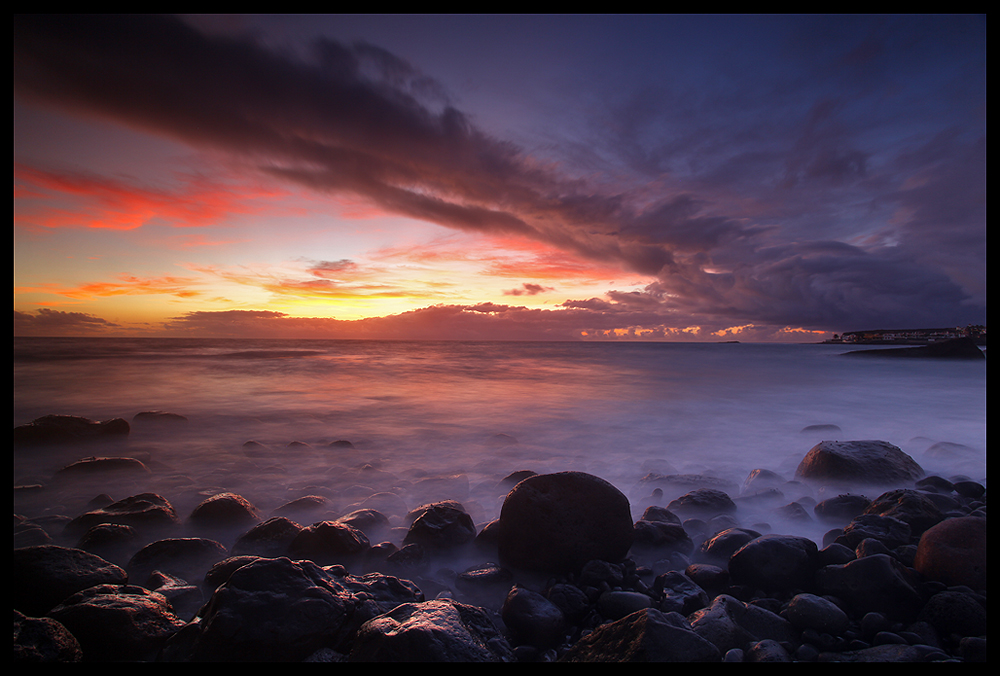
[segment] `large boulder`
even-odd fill
[[[14,428],[14,447],[54,444],[78,443],[87,441],[114,440],[122,439],[130,433],[129,423],[120,417],[99,422],[81,416],[63,415],[48,415],[36,419],[28,423]]]
[[[70,595],[89,587],[105,583],[121,585],[128,581],[125,570],[97,556],[81,550],[53,545],[39,545],[13,550],[13,563],[12,588],[14,609],[30,616],[42,616]]]
[[[811,586],[817,566],[818,552],[817,545],[810,539],[803,537],[773,534],[767,534],[748,542],[731,556],[728,566],[733,583],[749,585],[769,591],[779,591],[786,592]]]
[[[258,559],[236,569],[216,591],[205,607],[201,617],[172,638],[163,650],[163,661],[262,662],[300,662],[321,649],[344,650],[343,643],[354,629],[361,601],[332,574],[309,561],[293,561],[283,557],[274,559]]]
[[[104,584],[85,589],[64,600],[50,612],[48,616],[64,625],[79,641],[84,662],[119,662],[152,661],[167,640],[184,626],[185,622],[175,614],[171,603],[161,594],[137,586]]]
[[[179,525],[179,520],[175,510],[168,500],[155,493],[142,493],[115,502],[102,508],[87,512],[75,518],[67,524],[65,530],[67,534],[80,536],[96,525],[105,523],[120,524],[130,526],[143,533],[161,532]]]
[[[14,609],[14,632],[13,643],[14,663],[81,662],[82,652],[78,641],[60,622],[48,617],[30,618]]]
[[[978,591],[986,589],[986,520],[978,517],[958,517],[942,521],[924,532],[920,538],[913,567],[926,578],[944,583],[950,586],[964,585]]]
[[[853,616],[859,618],[870,612],[877,612],[899,621],[912,621],[923,604],[923,599],[918,591],[921,581],[918,573],[902,564],[888,554],[872,554],[841,565],[831,565],[820,568],[816,574],[816,594],[834,596],[845,602],[850,609]]]
[[[586,473],[570,471],[532,476],[518,483],[505,499],[498,522],[498,552],[502,563],[515,568],[552,572],[574,572],[593,559],[617,562],[626,557],[633,542],[634,534],[629,501],[615,486],[600,478]]]
[[[227,492],[223,492],[205,499],[194,508],[189,518],[190,523],[203,530],[220,529],[248,529],[260,521],[261,517],[259,510],[247,499],[237,494]]]
[[[216,541],[203,538],[167,538],[150,543],[134,554],[126,566],[130,583],[146,586],[154,571],[177,577],[190,582],[201,580],[215,564],[227,558],[229,553],[225,547]]]
[[[513,652],[508,643],[484,610],[448,599],[436,599],[417,603],[405,603],[386,613],[368,620],[359,628],[349,655],[349,660],[355,662],[513,662]]]
[[[895,485],[912,482],[924,476],[924,470],[912,458],[897,447],[885,441],[873,440],[858,440],[854,441],[821,441],[806,454],[796,470],[796,478],[825,482],[876,485]]]
[[[471,516],[459,504],[452,501],[442,501],[421,506],[411,524],[403,542],[404,545],[417,544],[430,551],[441,550],[451,550],[472,543],[476,536],[476,528]]]
[[[330,521],[322,521],[304,528],[292,539],[288,547],[287,555],[294,560],[306,559],[323,566],[338,564],[350,567],[359,562],[370,548],[370,542],[364,532],[347,524]]]
[[[721,654],[715,645],[692,630],[682,615],[676,612],[664,613],[652,608],[637,611],[621,619],[601,626],[580,640],[559,659],[563,662],[720,662]]]

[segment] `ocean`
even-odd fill
[[[58,469],[86,455],[131,456],[142,460],[152,469],[149,479],[105,479],[47,495],[44,510],[74,512],[99,491],[117,500],[147,489],[168,497],[182,516],[207,495],[225,490],[240,493],[266,514],[292,499],[310,494],[326,494],[342,510],[357,506],[367,492],[396,491],[411,503],[448,498],[462,501],[480,524],[496,517],[503,500],[496,484],[512,471],[585,471],[609,480],[630,497],[637,518],[644,503],[640,479],[648,473],[710,475],[741,484],[753,469],[770,469],[791,480],[801,458],[821,439],[880,439],[901,447],[929,473],[966,476],[986,484],[986,362],[844,358],[848,345],[821,344],[573,342],[396,342],[384,341],[17,338],[14,347],[14,426],[48,414],[69,414],[100,420],[121,417],[133,423],[128,439],[112,446],[14,452],[14,484],[47,484]],[[165,411],[187,419],[158,425],[132,420],[141,411]]]

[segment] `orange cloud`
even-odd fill
[[[133,230],[156,218],[176,227],[193,227],[213,225],[223,222],[233,215],[258,213],[272,207],[273,202],[289,194],[276,189],[244,184],[226,184],[203,176],[183,175],[177,188],[160,189],[143,186],[123,180],[71,172],[55,172],[19,164],[15,166],[15,218],[22,223],[48,228],[81,227],[120,230]]]
[[[144,278],[123,274],[118,277],[117,281],[84,283],[73,287],[59,286],[55,284],[43,284],[39,286],[15,288],[15,294],[24,293],[48,293],[78,300],[88,300],[93,298],[143,294],[168,294],[183,298],[190,298],[204,295],[192,287],[198,284],[197,279],[168,276],[156,278]]]

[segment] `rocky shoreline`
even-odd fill
[[[600,477],[582,472],[518,472],[496,479],[490,488],[501,506],[498,517],[481,523],[467,494],[410,505],[417,491],[384,469],[364,464],[342,482],[352,502],[334,511],[324,494],[302,495],[265,514],[238,492],[205,490],[192,510],[180,509],[168,494],[140,490],[153,470],[137,458],[86,455],[43,483],[15,486],[14,570],[15,662],[74,661],[228,661],[345,662],[388,661],[611,662],[648,661],[711,662],[986,662],[986,488],[967,476],[930,476],[910,457],[884,440],[819,443],[804,455],[793,478],[757,468],[736,488],[710,476],[647,473],[628,495]],[[128,424],[52,419],[15,432],[15,453],[45,452],[33,443],[81,445],[85,436],[127,433]],[[80,513],[52,513],[60,486],[86,490],[93,486],[135,486],[137,492],[118,500],[99,492]],[[806,525],[825,530],[820,542],[803,535]],[[70,438],[61,440],[49,424],[69,430]]]

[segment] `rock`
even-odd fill
[[[663,521],[649,521],[641,519],[634,524],[634,539],[632,547],[632,551],[635,556],[644,557],[656,556],[661,558],[672,552],[678,552],[686,556],[690,556],[694,549],[694,545],[690,537],[681,524]]]
[[[913,570],[902,565],[891,556],[882,553],[857,559],[846,564],[822,567],[816,573],[816,592],[821,595],[831,595],[843,600],[852,611],[853,616],[860,617],[870,612],[878,612],[898,621],[912,621],[924,602],[916,588],[920,585],[919,575]]]
[[[793,660],[783,645],[777,641],[766,639],[753,644],[746,652],[744,661],[749,663],[792,662]]]
[[[618,562],[626,556],[633,542],[634,534],[629,501],[616,487],[599,477],[580,472],[561,472],[532,476],[518,483],[507,496],[502,507],[498,525],[498,551],[502,564],[516,568],[552,572],[575,572],[592,559]]]
[[[75,462],[59,470],[55,475],[54,480],[71,480],[77,477],[104,473],[123,474],[132,474],[140,476],[151,474],[149,470],[144,463],[134,458],[122,457],[88,457]]]
[[[793,626],[785,619],[763,608],[745,604],[730,595],[723,594],[716,597],[709,607],[694,612],[686,619],[694,631],[717,647],[721,655],[733,648],[745,650],[758,641],[768,639],[783,641],[791,641],[796,639],[797,633]]]
[[[14,609],[14,635],[13,642],[14,664],[58,662],[80,662],[82,658],[82,650],[78,641],[66,627],[56,620],[47,617],[30,618]]]
[[[418,544],[430,551],[447,551],[472,543],[476,536],[476,528],[471,516],[463,508],[452,501],[444,501],[422,506],[418,517],[413,520],[403,541],[404,545],[411,544]]]
[[[28,423],[14,428],[14,447],[54,444],[62,444],[104,440],[115,440],[127,437],[130,431],[129,423],[120,417],[104,421],[95,421],[81,416],[61,415],[48,415],[36,419]]]
[[[837,538],[836,542],[843,544],[851,549],[855,549],[863,540],[870,539],[878,540],[891,550],[910,542],[911,536],[911,530],[908,524],[893,517],[870,514],[863,514],[854,518],[843,531],[842,535]]]
[[[943,520],[944,516],[935,503],[924,494],[918,491],[909,489],[897,489],[884,493],[876,498],[869,507],[865,510],[865,514],[872,514],[899,519],[909,525],[912,537],[918,537],[929,528]]]
[[[363,603],[332,574],[309,561],[293,561],[283,557],[274,559],[258,559],[237,568],[222,585],[217,588],[204,608],[203,616],[169,640],[162,654],[162,661],[263,662],[300,662],[322,648],[346,652],[345,641],[357,623]]]
[[[871,504],[871,500],[861,495],[844,494],[831,498],[825,499],[814,506],[813,511],[819,520],[829,523],[848,523],[857,516],[864,513]]]
[[[257,509],[252,503],[241,496],[233,493],[226,492],[215,495],[196,505],[188,520],[199,529],[246,529],[261,521],[261,515]]]
[[[558,644],[563,640],[567,624],[565,616],[560,608],[542,595],[520,585],[514,585],[506,596],[501,609],[501,618],[511,634],[514,645],[527,644],[543,649]]]
[[[925,472],[912,458],[897,447],[884,441],[870,440],[855,441],[823,441],[812,448],[801,461],[796,471],[796,477],[806,480],[841,482],[853,484],[888,485],[911,482],[922,477]]]
[[[770,470],[757,468],[751,471],[742,486],[741,495],[749,495],[766,490],[773,489],[778,489],[787,482],[785,479],[777,473]]]
[[[280,506],[273,511],[273,516],[280,516],[296,521],[311,523],[321,519],[315,518],[330,510],[330,501],[325,497],[317,495],[307,495],[288,502]]]
[[[150,543],[134,554],[126,566],[130,583],[145,586],[154,571],[159,571],[189,581],[200,581],[212,566],[228,557],[228,550],[221,544],[213,540],[201,538],[167,538]]]
[[[710,488],[698,488],[682,495],[668,504],[668,509],[683,515],[707,518],[722,514],[734,513],[737,509],[736,505],[726,492]]]
[[[785,592],[810,587],[817,567],[818,549],[814,541],[803,537],[772,534],[768,534],[750,541],[734,553],[729,560],[729,572],[733,583],[749,585],[771,592]]]
[[[89,552],[117,565],[124,566],[132,555],[141,545],[141,540],[138,531],[133,527],[121,524],[104,523],[94,526],[85,533],[76,544],[76,548]]]
[[[513,651],[483,609],[446,599],[437,599],[418,603],[402,604],[391,611],[366,621],[359,629],[349,654],[349,662],[513,662]]]
[[[29,616],[42,616],[63,600],[81,590],[101,584],[123,585],[128,580],[125,570],[97,556],[81,550],[53,545],[40,545],[13,550],[13,571],[12,576],[13,608]]]
[[[709,605],[710,599],[706,591],[682,571],[669,571],[656,577],[653,586],[654,593],[661,597],[657,608],[664,613],[677,612],[684,616],[688,615]]]
[[[130,526],[143,533],[155,533],[172,528],[180,523],[173,506],[163,497],[154,493],[142,493],[113,503],[103,508],[91,511],[73,519],[65,528],[67,534],[80,536],[94,526],[103,523],[120,524]]]
[[[735,482],[725,479],[708,475],[696,474],[663,474],[655,472],[649,472],[640,479],[630,492],[632,496],[647,496],[656,488],[660,489],[671,499],[697,489],[710,489],[734,495],[739,494],[739,487]]]
[[[926,578],[938,581],[950,586],[964,585],[978,591],[986,589],[986,520],[976,517],[958,517],[942,521],[924,532],[920,539],[914,561],[914,568]]]
[[[699,548],[699,559],[703,562],[723,567],[728,565],[730,557],[739,549],[746,544],[762,535],[759,531],[743,528],[735,527],[724,530],[702,543]]]
[[[302,529],[299,524],[283,516],[275,516],[254,526],[238,538],[231,549],[233,555],[251,555],[269,558],[282,556],[286,554],[292,542]]]
[[[161,411],[143,411],[133,415],[132,423],[155,424],[173,424],[187,422],[187,417],[176,413]]]
[[[102,584],[85,589],[71,596],[50,611],[49,616],[64,625],[79,641],[85,662],[119,662],[152,661],[166,641],[184,626],[184,621],[175,614],[171,605],[163,595],[137,586]]]
[[[985,360],[986,356],[971,337],[960,337],[932,343],[925,346],[916,347],[864,350],[856,350],[845,353],[846,356],[899,358],[927,358],[973,360]]]
[[[841,608],[826,598],[809,593],[801,593],[794,596],[780,614],[799,630],[811,629],[821,633],[839,636],[848,628],[850,620]]]
[[[695,633],[679,613],[664,613],[651,608],[637,611],[617,621],[603,625],[580,640],[560,658],[560,662],[720,662],[721,654],[713,644]]]
[[[605,619],[614,621],[640,610],[654,606],[652,598],[643,592],[611,590],[602,593],[598,598],[597,609],[600,615]]]
[[[331,521],[323,521],[303,528],[289,544],[287,555],[294,560],[306,559],[322,566],[341,564],[348,568],[361,561],[370,547],[370,542],[363,532],[349,525]]]
[[[378,510],[372,509],[357,509],[334,520],[338,523],[349,525],[363,532],[370,541],[378,542],[391,530],[389,518]]]

